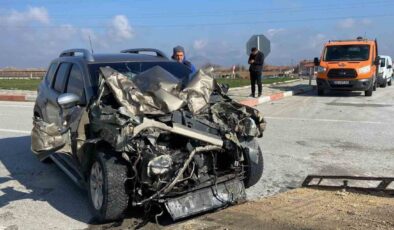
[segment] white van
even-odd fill
[[[393,68],[392,64],[392,60],[390,56],[382,55],[380,55],[380,66],[378,72],[378,83],[380,86],[381,87],[386,87],[387,83],[390,87],[392,83]]]

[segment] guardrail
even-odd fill
[[[389,185],[394,183],[394,177],[382,177],[360,176],[326,175],[308,175],[302,184],[302,187],[317,188],[332,189],[336,189],[340,188],[345,189],[352,189],[357,190],[370,191],[389,192],[394,194],[394,189]],[[375,182],[375,185],[362,186],[360,185],[350,185],[352,183],[363,182]]]

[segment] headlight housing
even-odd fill
[[[322,73],[326,71],[326,68],[322,67],[323,66],[318,66],[317,69],[317,73]]]
[[[371,66],[369,65],[358,69],[358,72],[361,74],[369,73],[371,69]]]

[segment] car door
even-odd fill
[[[45,117],[48,118],[44,121],[39,117],[35,117],[33,121],[33,127],[31,135],[31,149],[41,161],[53,152],[63,147],[66,143],[66,135],[62,129],[62,123],[63,119],[61,116],[61,111],[59,106],[57,102],[58,97],[65,92],[67,80],[69,75],[72,64],[67,62],[62,62],[64,63],[60,63],[50,87],[46,90],[48,90],[46,97],[45,108]]]

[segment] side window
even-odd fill
[[[73,93],[80,97],[80,104],[85,104],[85,98],[84,87],[83,76],[82,72],[78,66],[78,65],[73,64],[72,68],[71,69],[70,74],[68,80],[66,93]]]
[[[52,63],[48,69],[45,77],[45,82],[46,80],[47,84],[51,84],[52,81],[54,77],[56,69],[56,63]]]
[[[70,64],[71,63],[62,63],[58,69],[56,74],[54,86],[53,87],[57,92],[62,93],[64,92],[65,85],[69,70]]]

